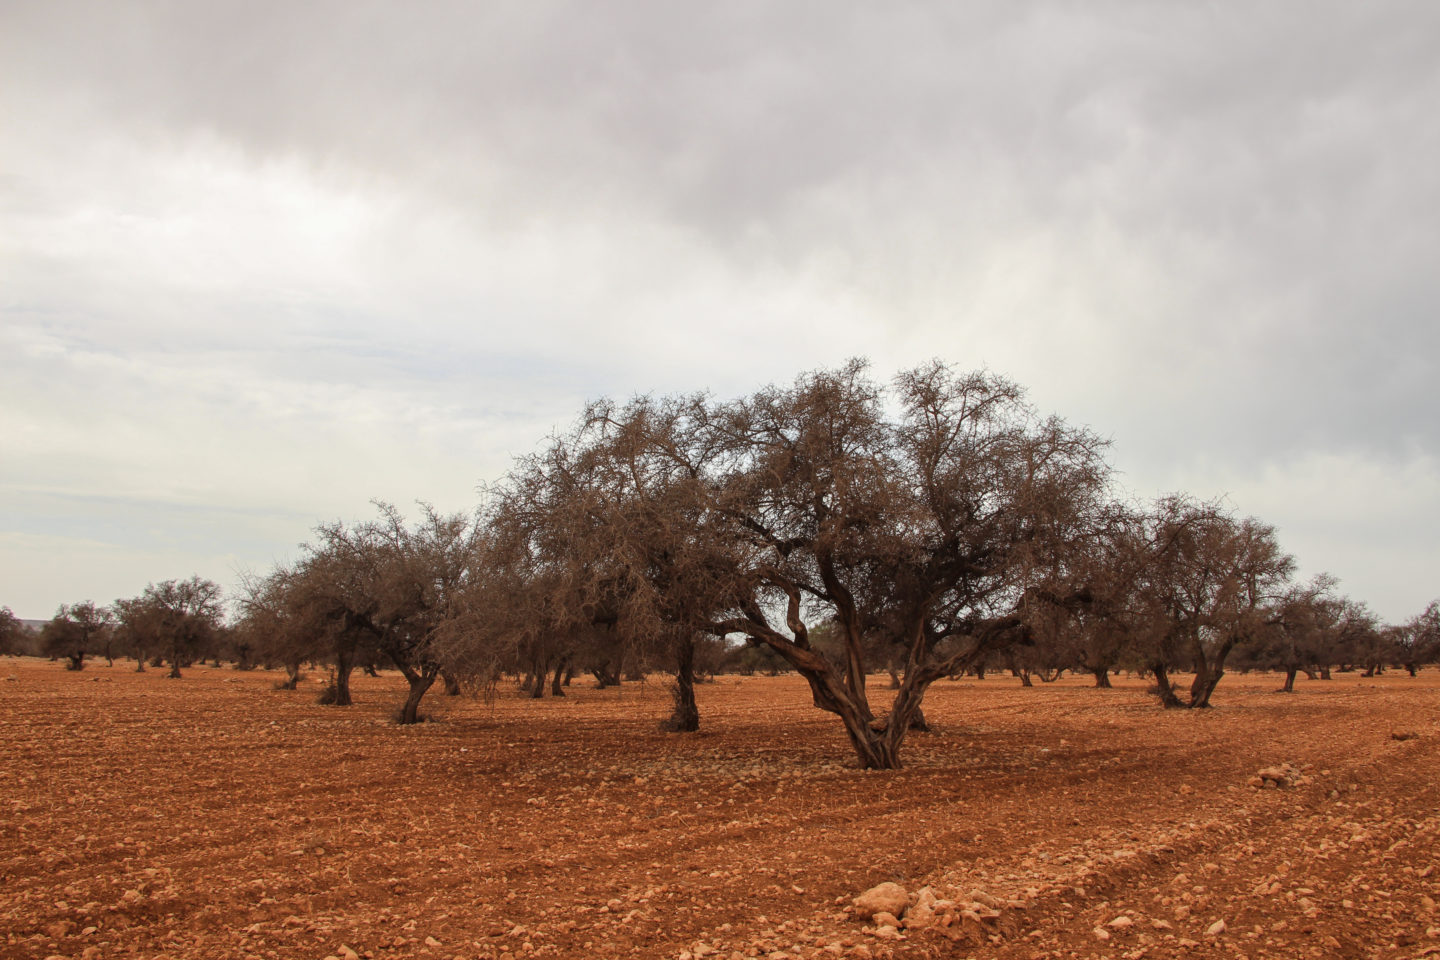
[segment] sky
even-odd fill
[[[225,585],[297,556],[317,522],[373,516],[372,499],[469,511],[480,490],[596,398],[707,390],[726,398],[864,355],[880,379],[934,359],[1002,373],[1024,385],[1034,406],[1105,435],[1126,496],[1186,491],[1273,524],[1304,578],[1326,570],[1387,621],[1404,621],[1440,595],[1440,402],[1440,6],[1426,0],[1347,2],[725,2],[105,2],[6,0],[0,15],[0,601],[22,618],[48,618],[60,603],[134,596],[149,583],[199,574]]]

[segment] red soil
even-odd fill
[[[703,731],[683,736],[657,730],[670,702],[660,683],[599,691],[577,681],[563,700],[427,698],[439,721],[402,729],[387,721],[404,688],[396,675],[356,680],[354,708],[318,707],[314,681],[297,693],[271,689],[277,675],[195,667],[179,682],[123,664],[69,673],[49,661],[0,660],[0,957],[324,958],[352,950],[361,957],[717,956],[1230,957],[1416,957],[1440,953],[1440,672],[1307,682],[1286,696],[1274,676],[1226,677],[1209,712],[1163,712],[1135,679],[1103,691],[1078,678],[1026,689],[1007,676],[936,684],[925,703],[934,732],[909,738],[902,772],[859,772],[837,721],[813,708],[798,678],[722,678],[699,689]],[[885,938],[844,910],[854,895],[886,879],[965,900],[973,890],[1009,903],[987,922]],[[1259,790],[1247,783],[1260,767],[1287,762],[1307,768],[1309,784]]]

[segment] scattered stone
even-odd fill
[[[1266,767],[1259,770],[1256,777],[1251,777],[1248,783],[1253,786],[1265,789],[1305,785],[1310,782],[1310,778],[1304,774],[1302,770],[1287,762],[1277,766]]]
[[[342,945],[337,952],[340,960],[359,960],[359,954],[347,945]]]
[[[1112,929],[1124,929],[1133,925],[1133,919],[1126,915],[1120,915],[1109,921],[1108,926]]]
[[[973,889],[965,896],[970,900],[980,903],[987,907],[994,909],[999,905],[999,901],[994,897],[984,891],[977,889]]]
[[[1420,733],[1412,730],[1405,730],[1403,731],[1393,731],[1390,736],[1392,740],[1399,741],[1405,741],[1418,738]]]
[[[857,914],[864,920],[872,919],[877,913],[887,913],[897,917],[903,914],[909,903],[909,895],[905,888],[893,882],[885,882],[871,888],[855,898],[852,902]]]
[[[1206,929],[1205,934],[1208,937],[1217,937],[1226,932],[1227,926],[1224,920],[1217,920]]]
[[[1097,926],[1092,931],[1093,935],[1099,940],[1103,941],[1107,941],[1112,938],[1110,932],[1103,927]]]
[[[932,896],[931,903],[918,902],[905,913],[904,924],[907,929],[927,929],[935,924],[935,912],[931,905],[934,901]]]

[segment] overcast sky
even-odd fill
[[[137,595],[149,582],[200,574],[225,584],[295,555],[317,521],[370,516],[370,498],[469,510],[478,489],[596,397],[706,389],[727,397],[863,354],[881,377],[934,358],[1004,373],[1028,387],[1032,403],[1107,435],[1125,488],[1139,497],[1182,489],[1272,522],[1305,576],[1327,570],[1387,620],[1407,619],[1440,593],[1440,402],[1440,6],[1431,2],[717,3],[30,2],[6,0],[0,9],[0,596],[22,618],[48,618],[61,602]]]

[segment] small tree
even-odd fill
[[[163,652],[170,665],[169,678],[181,678],[181,667],[203,652],[212,640],[222,621],[221,588],[212,581],[193,576],[186,580],[170,580],[148,585],[140,597],[117,603],[121,610],[129,642],[135,645],[142,663],[146,652]]]
[[[369,542],[378,607],[366,624],[374,632],[378,647],[404,675],[410,690],[396,718],[402,725],[418,722],[420,702],[445,667],[440,644],[444,633],[452,628],[461,611],[460,596],[470,579],[477,558],[479,529],[471,517],[461,514],[443,515],[425,503],[421,519],[411,527],[392,506],[380,502],[381,520],[364,528],[361,535]]]
[[[54,617],[43,627],[41,636],[42,648],[52,657],[62,656],[68,658],[67,669],[77,671],[83,669],[86,655],[100,645],[109,645],[106,637],[113,619],[111,610],[87,600],[80,603],[61,606]]]
[[[1147,569],[1145,589],[1152,607],[1160,612],[1145,640],[1145,661],[1155,675],[1158,694],[1164,707],[1207,708],[1231,652],[1239,645],[1258,642],[1273,619],[1272,605],[1282,598],[1295,563],[1279,549],[1273,528],[1251,517],[1240,520],[1181,496],[1161,501],[1151,521],[1151,542],[1168,545]],[[1179,699],[1169,675],[1171,670],[1186,668],[1195,671],[1187,701]]]
[[[241,592],[237,600],[239,615],[234,628],[238,643],[244,643],[258,661],[268,670],[277,663],[286,671],[286,679],[277,684],[280,689],[297,690],[304,661],[321,657],[321,652],[315,645],[316,636],[302,628],[299,617],[291,605],[290,589],[294,576],[292,568],[281,565],[266,576],[247,574],[241,578]]]
[[[1424,612],[1407,623],[1399,630],[1397,647],[1399,663],[1412,677],[1416,676],[1419,669],[1426,664],[1440,661],[1440,599],[1430,603]]]
[[[26,632],[24,625],[13,613],[8,606],[0,607],[0,655],[15,656],[19,651]]]

